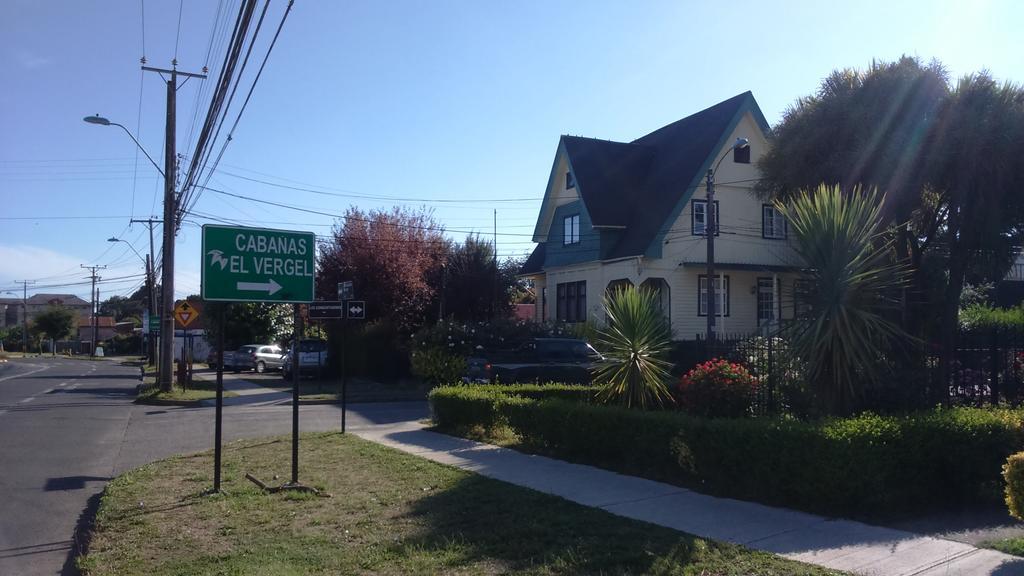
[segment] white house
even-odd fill
[[[561,136],[532,240],[538,244],[520,272],[534,281],[538,296],[536,315],[538,320],[575,322],[602,321],[601,302],[604,292],[626,283],[657,290],[676,339],[687,340],[705,334],[707,321],[706,200],[705,174],[721,160],[714,179],[719,230],[715,238],[716,317],[719,334],[751,334],[794,316],[794,288],[801,265],[781,216],[752,192],[759,175],[755,163],[768,147],[769,127],[752,94],[748,91],[627,143],[571,136]],[[736,138],[746,138],[750,146],[733,150]]]

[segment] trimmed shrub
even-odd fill
[[[434,385],[457,383],[466,371],[466,361],[464,357],[450,353],[446,349],[438,348],[430,348],[412,353],[411,366],[413,374],[429,384]]]
[[[430,395],[438,427],[508,424],[526,449],[571,461],[691,487],[703,492],[791,507],[824,514],[871,518],[1000,500],[1000,469],[1008,456],[1024,448],[1024,411],[959,408],[896,416],[863,415],[810,422],[787,419],[712,419],[675,412],[644,412],[578,401],[582,398],[559,387],[551,387],[553,397],[501,393],[500,387],[457,387],[458,395],[443,387]]]
[[[682,377],[676,389],[676,401],[686,411],[692,414],[708,417],[723,417],[736,418],[749,415],[756,385],[755,379],[744,366],[721,359],[713,359],[693,368]]]
[[[518,384],[514,385],[482,385],[464,386],[460,385],[444,386],[433,389],[429,394],[434,423],[440,430],[459,431],[478,426],[488,430],[504,420],[503,406],[513,399],[532,401],[548,398],[557,398],[575,402],[587,402],[593,398],[595,389],[589,386],[554,384],[543,385],[537,384]]]
[[[1005,493],[1005,501],[1009,511],[1010,515],[1019,520],[1024,520],[1024,452],[1019,452],[1009,456],[1001,471],[1006,484]]]

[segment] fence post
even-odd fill
[[[993,406],[997,405],[999,401],[999,359],[1001,355],[999,353],[998,328],[994,326],[991,328],[990,347],[990,401]]]
[[[775,378],[773,348],[774,340],[774,336],[768,336],[767,339],[767,405],[769,415],[775,415]]]

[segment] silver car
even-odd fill
[[[240,348],[234,355],[233,368],[236,373],[245,370],[254,370],[258,373],[263,373],[269,370],[280,370],[283,365],[283,359],[284,353],[281,348],[275,345],[247,345]]]

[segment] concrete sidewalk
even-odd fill
[[[731,542],[808,563],[859,574],[884,576],[1024,575],[1024,559],[989,550],[975,548],[967,544],[845,520],[837,520],[758,504],[703,495],[680,487],[488,445],[424,430],[421,424],[405,423],[394,426],[352,431],[360,437],[438,462],[605,510],[617,514],[712,539]]]

